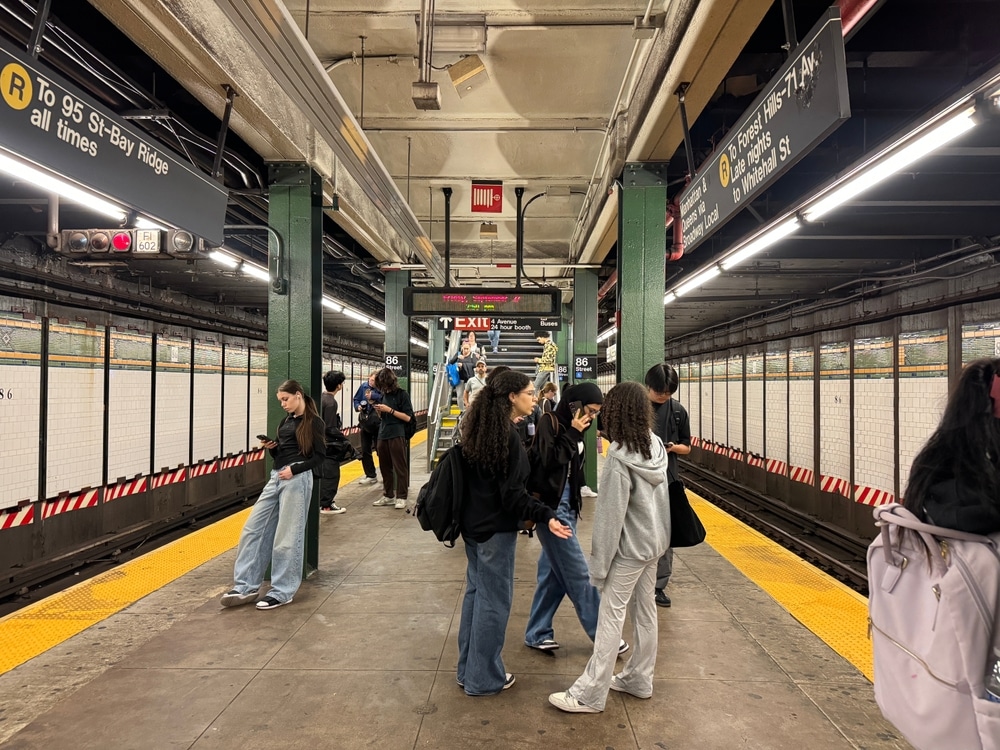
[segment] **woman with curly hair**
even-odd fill
[[[458,638],[459,646],[457,681],[469,696],[496,694],[514,684],[514,677],[505,671],[501,655],[512,602],[517,531],[521,521],[528,519],[547,526],[552,535],[567,539],[573,531],[558,521],[552,510],[529,495],[525,488],[528,471],[527,457],[511,418],[531,411],[534,390],[531,379],[521,373],[508,370],[492,375],[464,416],[461,451],[465,466],[466,495],[462,510],[461,529],[467,557],[467,577]]]
[[[652,409],[645,387],[631,381],[616,385],[606,396],[602,412],[602,430],[612,443],[600,477],[601,494],[595,508],[590,565],[590,580],[600,590],[601,596],[594,650],[583,674],[567,691],[550,694],[549,703],[566,712],[596,713],[604,710],[609,688],[641,698],[651,698],[657,647],[657,614],[653,595],[657,562],[670,542],[670,518],[667,473],[668,455],[660,439],[652,431]],[[627,608],[634,624],[634,651],[620,674],[613,676]]]
[[[296,380],[286,380],[278,387],[277,398],[287,415],[278,426],[276,440],[261,440],[274,460],[269,480],[261,492],[241,532],[234,571],[234,587],[220,598],[223,607],[233,607],[256,601],[257,610],[270,610],[290,603],[301,583],[306,522],[313,489],[313,469],[322,466],[325,456],[325,423],[318,413],[314,402]],[[270,562],[271,569],[271,587],[266,597],[257,601],[264,574]]]

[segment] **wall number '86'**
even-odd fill
[[[11,389],[7,389],[0,387],[0,400],[11,400],[13,397],[13,393]]]
[[[576,368],[583,368],[589,366],[589,357],[575,357],[575,364]]]
[[[399,356],[392,356],[386,355],[385,360],[386,366],[399,365]]]

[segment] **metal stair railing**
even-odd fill
[[[458,351],[462,336],[461,332],[452,330],[443,361],[438,364],[434,378],[429,401],[428,412],[429,423],[432,427],[431,438],[427,443],[427,471],[431,471],[439,452],[439,447],[444,429],[443,424],[444,418],[450,415],[451,403],[451,386],[448,379],[447,368],[447,363]]]

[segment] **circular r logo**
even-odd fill
[[[27,107],[32,100],[33,88],[29,73],[24,67],[16,63],[9,63],[0,70],[0,94],[11,109],[21,110]]]
[[[727,188],[731,178],[729,157],[724,152],[720,158],[719,167],[719,171],[720,181],[723,188]]]

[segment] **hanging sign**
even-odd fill
[[[476,213],[502,213],[503,189],[501,181],[473,181],[471,189],[471,212]]]
[[[437,321],[437,329],[447,331],[454,330],[483,332],[491,330],[497,330],[503,332],[531,332],[540,330],[557,331],[561,328],[561,318],[530,318],[512,317],[496,318],[486,317],[438,316]]]

